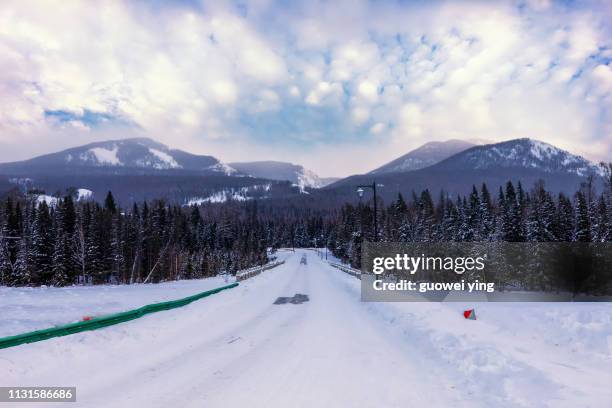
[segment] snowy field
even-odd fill
[[[235,282],[233,276],[221,276],[205,279],[175,281],[153,284],[77,286],[58,288],[54,287],[18,288],[0,287],[0,337],[9,336],[79,321],[86,316],[95,317],[134,309],[148,304],[179,299]],[[286,251],[278,251],[275,256],[280,260],[285,259],[290,253]]]
[[[97,316],[129,310],[153,303],[178,299],[234,282],[233,277],[215,277],[206,279],[167,282],[158,284],[79,286],[60,288],[51,287],[37,288],[16,288],[0,287],[0,337],[19,334],[25,332],[47,328],[81,320],[85,316]]]
[[[329,266],[312,251],[299,251],[289,256],[285,264],[241,283],[239,287],[201,300],[183,308],[154,314],[125,324],[0,351],[1,386],[61,385],[77,387],[77,403],[68,403],[66,407],[314,407],[611,407],[612,393],[612,304],[596,303],[476,303],[361,303],[359,280]],[[145,288],[113,287],[77,288],[91,291],[73,299],[70,289],[33,289],[49,295],[42,296],[42,304],[28,290],[2,288],[0,303],[0,321],[58,322],[54,316],[81,317],[80,305],[97,305],[100,313],[137,306],[122,298],[139,298],[136,303],[163,300],[161,292],[170,292],[168,300],[215,286],[223,281],[206,280],[152,285]],[[278,297],[292,297],[296,294],[308,295],[309,301],[298,304],[273,304]],[[463,319],[462,310],[475,306],[478,321]],[[303,254],[307,256],[308,264],[299,263]]]

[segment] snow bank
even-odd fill
[[[363,303],[364,308],[386,324],[389,338],[402,339],[407,350],[414,350],[435,370],[440,370],[456,380],[453,387],[464,389],[486,406],[521,407],[551,407],[604,406],[612,400],[612,391],[608,391],[612,377],[612,304],[608,303],[397,303]],[[360,293],[360,280],[346,280],[349,276],[343,274],[347,291],[358,297]],[[476,312],[477,321],[463,319],[463,311],[473,308]]]
[[[0,337],[8,336],[69,323],[81,320],[85,316],[93,316],[109,314],[133,309],[147,304],[178,299],[218,287],[226,285],[229,281],[222,277],[216,277],[198,280],[189,280],[168,282],[156,284],[77,286],[58,288],[53,287],[23,288],[12,288],[0,286]]]

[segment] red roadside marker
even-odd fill
[[[476,318],[475,309],[471,309],[469,310],[465,310],[463,313],[465,319],[476,320]]]

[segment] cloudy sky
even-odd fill
[[[368,171],[427,141],[455,138],[497,141],[520,137],[537,138],[596,160],[612,159],[612,6],[606,1],[587,2],[534,0],[500,1],[334,1],[274,2],[266,0],[238,2],[208,1],[88,1],[2,0],[0,7],[0,161],[12,161],[93,141],[146,135],[177,148],[214,155],[225,161],[275,159],[301,163],[327,177]]]

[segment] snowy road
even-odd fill
[[[464,321],[458,312],[462,305],[432,304],[368,304],[359,302],[359,280],[334,269],[312,251],[302,250],[288,256],[285,265],[266,272],[233,289],[176,310],[154,314],[127,324],[0,351],[0,385],[30,386],[39,385],[77,386],[78,406],[95,407],[342,407],[398,407],[415,406],[444,407],[505,406],[510,407],[607,406],[612,399],[609,385],[612,381],[612,326],[609,306],[588,309],[588,325],[599,323],[591,343],[563,340],[533,327],[522,333],[514,327],[486,323],[487,312],[491,317],[521,309],[522,305],[485,305],[484,321]],[[291,297],[305,293],[310,299],[302,304],[273,304],[278,297]],[[549,308],[532,312],[556,324]],[[307,255],[307,265],[299,263],[303,253]],[[570,309],[569,316],[587,312]],[[556,350],[549,341],[557,342]]]

